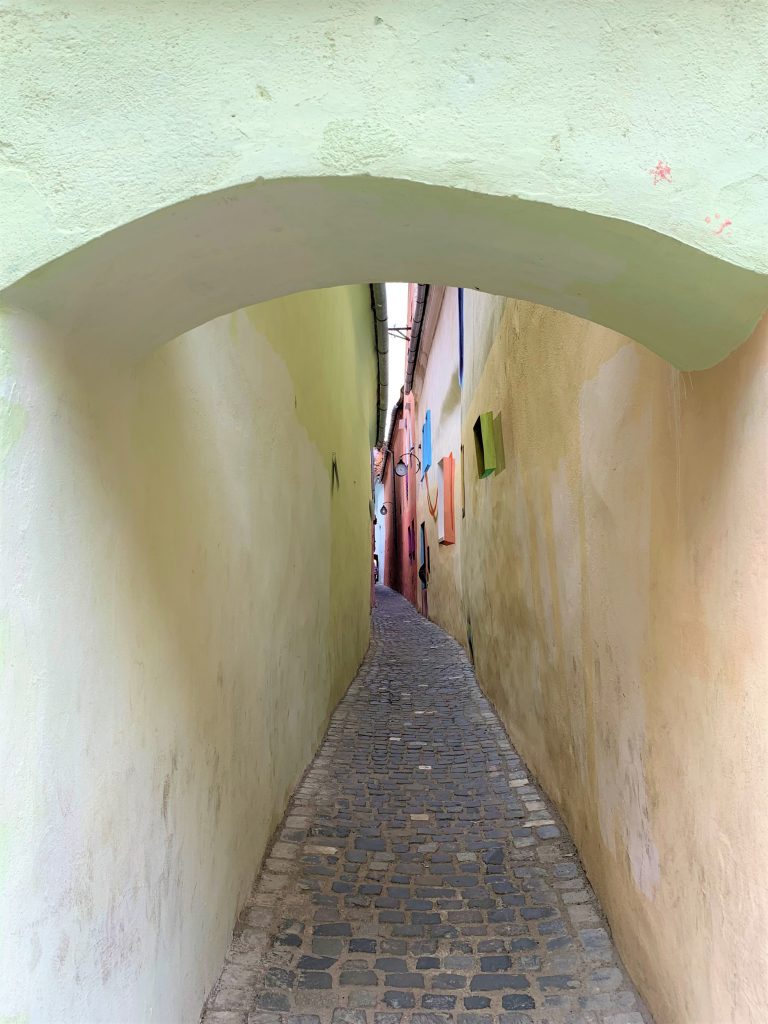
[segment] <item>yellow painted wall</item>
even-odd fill
[[[0,818],[0,973],[4,1017],[21,1022],[179,1022],[194,1021],[218,972],[237,915],[271,834],[368,644],[370,578],[370,447],[374,431],[376,372],[368,287],[358,286],[291,296],[220,318],[164,345],[128,372],[66,368],[57,362],[56,340],[36,335],[36,326],[8,317],[3,321],[3,395],[11,396],[14,428],[2,450],[0,541],[0,745],[7,772]],[[331,494],[331,453],[337,453],[340,489]]]
[[[467,511],[462,538],[463,597],[472,616],[477,673],[513,740],[568,822],[627,964],[660,1024],[754,1024],[765,1019],[768,997],[768,699],[765,685],[768,660],[768,324],[764,323],[744,347],[715,369],[685,375],[630,341],[604,328],[540,306],[467,293],[470,354],[463,398],[463,441],[470,454],[474,417],[486,410],[502,416],[507,468],[483,481],[467,461]]]

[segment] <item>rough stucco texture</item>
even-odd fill
[[[663,0],[503,0],[403,2],[222,0],[190,5],[169,0],[116,0],[108,5],[54,0],[15,0],[0,11],[2,121],[0,125],[0,281],[3,303],[47,317],[82,346],[109,338],[118,349],[173,336],[231,310],[298,290],[352,282],[406,280],[471,286],[553,306],[620,330],[687,369],[713,365],[748,336],[768,302],[766,134],[766,14],[763,4],[712,0],[693,9]]]
[[[525,303],[469,296],[469,348],[462,436],[469,451],[474,416],[488,410],[501,415],[506,456],[504,472],[484,480],[467,471],[467,513],[462,540],[464,599],[472,621],[478,674],[521,752],[563,811],[610,921],[623,956],[660,1024],[746,1024],[763,1019],[768,1002],[767,924],[768,710],[765,687],[768,640],[765,618],[765,581],[768,576],[768,331],[765,322],[745,346],[714,370],[683,375],[621,336],[572,317]]]
[[[1,153],[5,271],[13,278],[106,231],[188,197],[256,180],[338,174],[401,178],[547,202],[641,223],[744,266],[768,268],[762,211],[768,198],[765,170],[765,12],[763,4],[713,0],[696,11],[661,0],[595,0],[583,5],[564,0],[480,0],[469,9],[461,0],[436,0],[407,6],[397,0],[309,2],[210,0],[205,5],[151,0],[116,0],[107,6],[57,0],[14,0],[2,10],[4,124]],[[715,213],[733,224],[716,236]]]
[[[367,646],[370,602],[370,446],[375,408],[375,364],[367,287],[293,296],[221,318],[169,343],[129,370],[88,376],[57,364],[55,339],[34,336],[35,326],[5,318],[2,391],[11,409],[2,437],[3,475],[0,484],[0,748],[6,772],[0,821],[0,984],[3,1018],[21,1022],[188,1022],[195,1019],[217,973],[236,918],[273,828]],[[340,487],[331,492],[331,453],[337,453]]]

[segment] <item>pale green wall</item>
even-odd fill
[[[10,315],[2,320],[5,356],[3,385],[14,430],[0,483],[0,759],[6,771],[0,819],[0,979],[4,1015],[39,1024],[194,1021],[217,973],[241,902],[258,868],[264,846],[368,644],[370,583],[370,451],[375,415],[375,362],[368,287],[352,287],[295,296],[221,318],[170,342],[132,367],[88,372],[60,364],[55,340]],[[341,489],[331,494],[331,455],[337,452]]]
[[[341,174],[406,179],[569,207],[641,224],[738,264],[768,270],[765,219],[765,5],[712,0],[695,8],[662,0],[546,0],[486,0],[469,10],[463,0],[381,1],[374,6],[354,0],[320,4],[312,0],[209,0],[203,5],[167,0],[117,0],[104,7],[82,0],[12,0],[4,5],[2,80],[5,118],[3,161],[3,280],[7,282],[121,224],[190,197],[256,180]],[[716,236],[705,218],[717,212],[734,221],[732,230]],[[650,171],[660,161],[671,166],[671,178],[654,186]]]
[[[4,5],[0,81],[4,117],[0,153],[0,282],[3,302],[48,318],[79,350],[159,342],[230,310],[292,291],[354,281],[413,280],[479,288],[560,308],[628,334],[685,369],[711,366],[745,339],[768,303],[768,191],[765,170],[765,5],[716,0],[694,6],[661,0],[484,0],[469,11],[463,0],[426,0],[422,3],[294,0],[211,0],[201,5],[168,0],[116,0],[108,5],[56,0],[15,0]],[[660,164],[671,172],[654,183],[653,169]]]

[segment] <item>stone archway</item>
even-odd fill
[[[366,177],[328,177],[266,181],[202,195],[140,218],[91,241],[10,285],[1,295],[9,306],[36,314],[55,332],[58,344],[94,359],[117,360],[135,355],[220,315],[280,295],[343,283],[401,279],[464,283],[484,291],[522,298],[570,312],[629,335],[682,369],[701,369],[718,361],[750,333],[768,296],[767,278],[636,224],[547,204],[401,180]]]

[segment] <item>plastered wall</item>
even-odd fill
[[[0,1018],[16,1023],[187,1022],[196,1020],[271,832],[367,647],[370,597],[370,462],[376,383],[368,288],[362,286],[298,295],[224,316],[162,346],[142,361],[114,373],[59,363],[55,340],[28,321],[4,317],[0,369],[0,754],[5,773],[0,806]],[[332,492],[331,454],[337,457],[339,484]]]
[[[422,1],[208,0],[203,4],[163,0],[6,0],[0,11],[0,301],[51,321],[81,350],[111,341],[117,351],[138,343],[130,328],[144,314],[140,343],[166,340],[228,311],[293,291],[364,281],[426,281],[465,285],[562,309],[622,331],[686,369],[712,366],[746,338],[768,304],[768,184],[765,173],[765,12],[762,0],[712,0],[694,6],[663,0],[543,0]]]
[[[427,410],[431,411],[432,465],[425,477],[418,475],[417,502],[418,523],[425,523],[430,554],[430,573],[427,599],[430,618],[464,642],[466,638],[466,624],[461,597],[461,524],[462,506],[461,483],[461,393],[459,378],[458,312],[457,288],[448,288],[443,298],[423,377],[417,392],[417,436],[420,440]],[[438,539],[437,505],[445,500],[438,482],[438,461],[452,454],[455,461],[454,487],[455,543],[442,545]]]
[[[659,1024],[758,1024],[768,1012],[768,698],[766,694],[768,529],[768,324],[763,324],[744,347],[712,371],[684,374],[614,332],[540,306],[468,293],[468,359],[463,396],[463,441],[471,452],[472,422],[482,410],[501,415],[506,458],[504,472],[480,481],[467,460],[467,516],[462,525],[463,598],[472,621],[477,673],[520,751],[564,814],[624,957]]]

